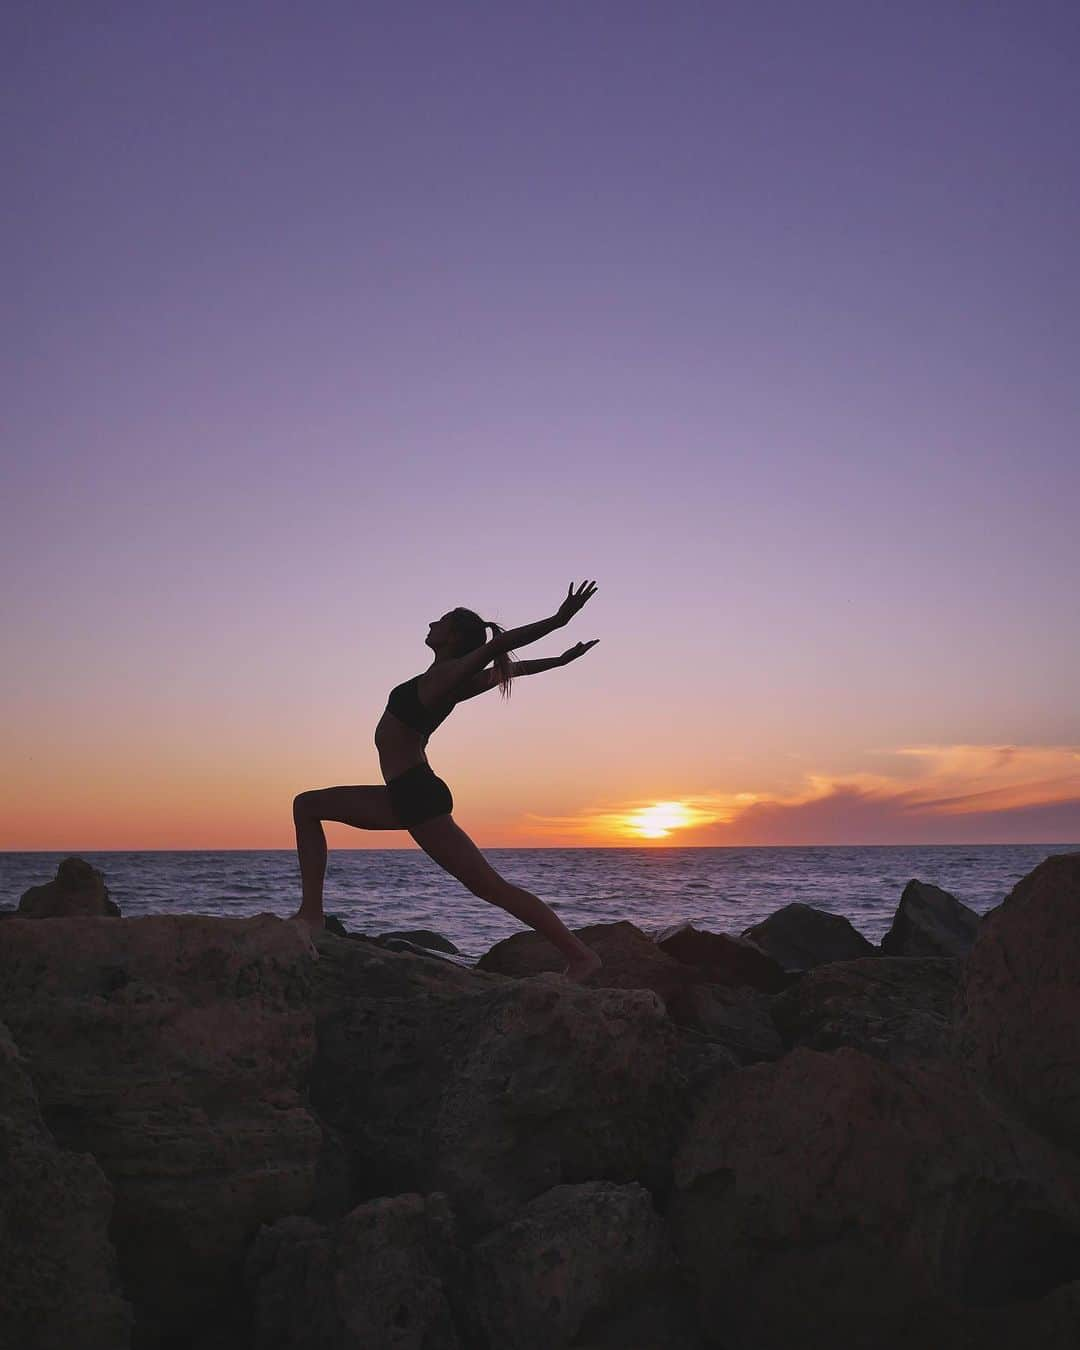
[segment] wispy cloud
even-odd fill
[[[759,793],[723,791],[679,797],[681,816],[657,811],[658,802],[639,799],[604,803],[573,816],[528,816],[527,829],[538,838],[559,837],[583,843],[650,842],[643,826],[667,818],[674,822],[661,842],[693,844],[996,841],[1026,840],[1046,842],[1080,839],[1080,749],[1073,746],[1002,746],[954,745],[902,747],[885,754],[896,759],[893,771],[843,774],[808,773],[791,790]]]

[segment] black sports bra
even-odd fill
[[[436,713],[424,706],[420,701],[418,693],[418,683],[422,676],[418,675],[391,689],[386,709],[408,726],[422,734],[426,740],[434,730],[444,721],[454,706],[452,702],[442,713]]]

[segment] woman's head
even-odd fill
[[[437,651],[444,648],[451,657],[460,657],[478,649],[493,637],[504,631],[497,623],[483,620],[475,611],[462,607],[458,607],[445,614],[431,625],[426,643]],[[499,675],[499,682],[504,696],[509,696],[512,667],[511,654],[507,652],[494,656],[494,665]]]

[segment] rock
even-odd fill
[[[731,1053],[735,1064],[746,1064],[779,1058],[785,1051],[785,1045],[772,1018],[769,995],[743,988],[733,989],[711,984],[696,984],[686,989],[669,1011],[680,1025],[696,1029]]]
[[[751,941],[787,971],[805,971],[824,964],[876,955],[875,947],[854,928],[846,918],[800,903],[792,903],[775,912],[762,922],[745,930],[742,936]]]
[[[994,1108],[949,1065],[891,1065],[846,1048],[825,1055],[799,1048],[775,1064],[759,1064],[719,1078],[692,1123],[675,1161],[676,1191],[667,1212],[677,1251],[698,1276],[700,1325],[726,1346],[786,1350],[794,1344],[812,1350],[910,1350],[919,1345],[1055,1348],[1075,1345],[1079,1304],[1068,1290],[1080,1277],[1080,1164]]]
[[[122,1350],[130,1344],[131,1307],[121,1298],[115,1272],[115,1255],[107,1235],[113,1200],[109,1185],[93,1157],[60,1149],[43,1122],[26,1067],[6,1027],[0,1024],[0,1323],[0,1343],[18,1350]]]
[[[1035,1127],[1074,1152],[1080,1153],[1080,852],[1050,857],[1018,883],[1002,904],[984,918],[964,970],[960,997],[959,1050],[994,1090],[1014,1105]]]
[[[347,1144],[351,1203],[387,1193],[446,1191],[471,1234],[505,1222],[520,1205],[556,1185],[596,1178],[666,1185],[669,1156],[685,1110],[686,1090],[678,1034],[657,997],[647,990],[585,989],[556,978],[515,982],[383,951],[376,946],[323,939],[318,970],[319,1053],[311,1076],[311,1100],[321,1117]],[[330,983],[321,984],[333,962],[340,967]]]
[[[344,937],[348,936],[347,930],[345,924],[338,916],[330,914],[325,914],[325,930],[337,936]]]
[[[745,939],[698,929],[687,923],[663,932],[656,937],[656,945],[668,955],[682,963],[700,969],[709,983],[731,986],[744,986],[771,993],[781,990],[790,983],[790,978],[773,958]]]
[[[772,1002],[771,1017],[788,1048],[799,1045],[824,1052],[847,1046],[890,1061],[948,1056],[952,1049],[952,1028],[961,963],[957,960],[878,957],[825,965],[814,969]]]
[[[975,939],[980,920],[978,915],[947,892],[935,886],[912,879],[906,886],[891,926],[881,943],[881,951],[889,955],[901,957],[966,957]]]
[[[315,1054],[314,1018],[307,1004],[313,963],[295,926],[271,917],[231,919],[180,915],[131,919],[73,918],[46,923],[19,918],[6,923],[0,949],[0,1011],[27,1057],[45,1121],[63,1149],[92,1153],[115,1191],[111,1231],[127,1296],[135,1304],[139,1342],[154,1345],[156,1336],[188,1337],[203,1322],[227,1330],[239,1310],[235,1273],[259,1224],[309,1207],[323,1135],[301,1092]]]
[[[597,1181],[556,1187],[530,1202],[507,1224],[476,1244],[471,1255],[473,1301],[488,1344],[501,1350],[560,1350],[581,1344],[648,1347],[652,1350],[687,1350],[700,1344],[693,1330],[688,1301],[680,1285],[667,1233],[647,1191],[639,1185]]]
[[[255,1350],[428,1350],[458,1350],[460,1345],[446,1289],[462,1281],[463,1256],[455,1247],[453,1218],[445,1196],[408,1195],[375,1199],[355,1208],[340,1222],[326,1228],[303,1216],[282,1219],[260,1231],[247,1261],[245,1276],[254,1304]]]
[[[379,934],[377,939],[380,943],[387,944],[392,940],[403,941],[417,947],[443,952],[454,955],[460,955],[460,951],[449,939],[434,931],[421,929],[396,931]]]
[[[121,911],[109,898],[102,873],[80,857],[68,857],[60,863],[54,881],[30,888],[21,897],[17,912],[24,918],[70,917],[75,916],[104,916],[119,917]]]

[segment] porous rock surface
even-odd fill
[[[778,1063],[756,1065],[718,1079],[690,1128],[674,1164],[677,1193],[669,1212],[678,1251],[698,1276],[700,1324],[722,1329],[721,1341],[735,1350],[785,1350],[791,1346],[886,1350],[966,1343],[966,1337],[989,1336],[988,1344],[1021,1348],[1026,1342],[1063,1350],[1078,1329],[1073,1298],[1046,1297],[1080,1279],[1080,1167],[1023,1126],[994,1111],[954,1073],[942,1066],[892,1065],[845,1048],[828,1055],[798,1048]],[[1035,1341],[1001,1339],[1004,1327],[1017,1335],[1023,1325]]]
[[[786,905],[763,921],[745,930],[742,936],[751,941],[787,971],[806,971],[819,965],[876,955],[876,949],[845,917],[797,902]]]
[[[125,1350],[130,1342],[131,1310],[120,1294],[114,1251],[106,1233],[112,1209],[112,1190],[92,1156],[60,1149],[44,1124],[26,1066],[5,1026],[0,1022],[0,1344],[15,1350]]]
[[[976,937],[980,920],[978,915],[948,892],[938,887],[913,879],[906,885],[890,928],[882,940],[881,949],[886,955],[909,957],[966,957]]]
[[[985,917],[963,972],[959,1026],[960,1051],[993,1090],[1014,1105],[1036,1128],[1080,1155],[1080,852],[1049,857],[1018,884],[1002,904]]]
[[[799,1045],[826,1052],[846,1045],[894,1062],[915,1058],[939,1058],[952,1053],[953,1022],[961,964],[958,960],[875,957],[818,966],[771,1002],[771,1018],[789,1049]]]

